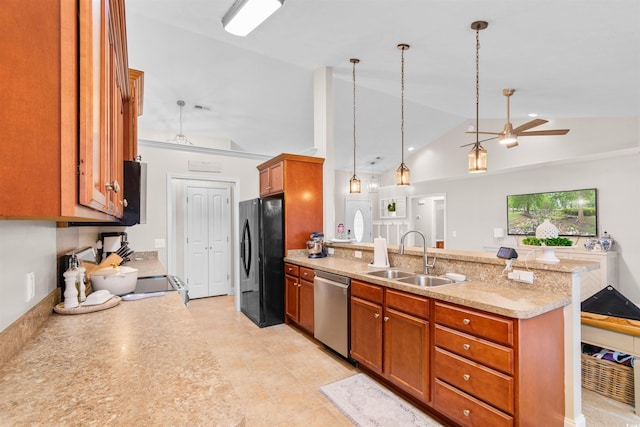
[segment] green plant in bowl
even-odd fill
[[[572,240],[564,237],[548,238],[525,237],[522,241],[523,245],[540,246],[573,246],[574,244]]]

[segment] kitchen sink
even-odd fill
[[[454,281],[448,278],[428,275],[413,275],[408,277],[398,278],[397,281],[403,283],[425,287],[437,286],[449,284],[454,283]]]
[[[413,273],[400,270],[392,269],[387,270],[382,270],[370,272],[366,273],[369,275],[383,278],[388,279],[393,279],[408,278],[416,275]]]

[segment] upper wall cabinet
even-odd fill
[[[128,70],[124,5],[124,0],[87,0],[52,2],[26,2],[19,0],[5,0],[0,13],[0,24],[14,29],[0,40],[3,64],[0,70],[0,89],[4,97],[0,117],[7,139],[0,146],[0,218],[66,221],[98,220],[111,221],[122,216],[124,202],[122,190],[124,156],[136,153],[136,122],[142,100],[133,99],[132,93],[142,95],[142,76]],[[14,25],[18,16],[21,25]]]

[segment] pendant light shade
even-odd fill
[[[469,173],[481,173],[487,171],[487,150],[480,144],[479,135],[479,50],[480,46],[479,41],[479,31],[487,28],[489,24],[485,21],[476,21],[471,24],[471,28],[476,31],[476,111],[476,141],[468,155],[468,169]]]
[[[371,162],[372,168],[372,175],[370,181],[368,181],[367,185],[367,189],[369,193],[377,193],[378,191],[379,185],[377,180],[375,176],[374,169],[375,162],[373,161]]]
[[[193,145],[193,143],[183,134],[182,127],[182,109],[185,105],[185,102],[183,100],[179,100],[178,99],[177,104],[178,105],[180,110],[179,123],[180,127],[179,128],[179,133],[172,139],[168,141],[171,142],[184,145]]]
[[[401,151],[401,163],[396,172],[396,185],[401,186],[406,186],[410,185],[410,170],[404,162],[404,90],[405,86],[404,81],[404,52],[411,47],[407,44],[400,44],[396,47],[401,50]]]
[[[359,59],[355,58],[351,58],[350,61],[352,64],[353,97],[353,167],[353,175],[350,181],[350,193],[361,193],[361,183],[359,179],[356,174],[356,82],[355,65],[359,63]]]

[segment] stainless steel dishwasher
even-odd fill
[[[314,281],[314,337],[321,342],[344,357],[349,359],[349,312],[350,278],[327,272],[316,270]]]

